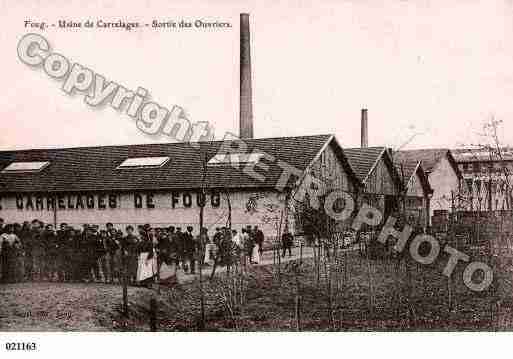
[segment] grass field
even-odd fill
[[[129,317],[125,318],[121,311],[122,293],[120,286],[100,284],[24,283],[0,286],[0,330],[42,330],[65,331],[69,330],[146,331],[150,329],[150,299],[155,297],[157,305],[156,322],[159,331],[194,331],[198,330],[221,331],[291,331],[299,329],[306,331],[352,331],[485,330],[512,330],[511,301],[502,300],[499,307],[491,290],[480,293],[471,292],[462,283],[461,270],[453,275],[450,297],[446,277],[441,274],[445,261],[427,267],[410,261],[407,271],[404,261],[398,265],[392,260],[367,260],[355,252],[347,252],[339,257],[339,266],[331,264],[331,271],[321,263],[318,281],[314,258],[303,259],[301,266],[298,260],[282,263],[280,270],[274,265],[248,266],[244,275],[221,272],[211,281],[205,278],[203,284],[205,322],[201,321],[200,288],[198,280],[168,288],[162,287],[159,295],[152,289],[129,287]],[[331,272],[331,283],[327,279],[326,272]],[[297,321],[296,308],[301,318]],[[295,306],[299,297],[300,305]]]
[[[461,279],[461,271],[456,271],[452,278],[450,305],[447,278],[441,274],[445,263],[431,266],[409,263],[409,276],[404,261],[398,266],[394,261],[382,260],[367,261],[354,251],[339,259],[342,264],[332,270],[331,288],[322,264],[318,281],[313,258],[305,259],[300,267],[297,261],[282,264],[279,276],[275,265],[251,267],[243,277],[243,291],[240,290],[240,277],[223,273],[210,282],[204,282],[205,308],[205,330],[283,331],[300,329],[306,331],[403,330],[507,330],[511,328],[508,305],[498,308],[491,291],[476,294],[465,287]],[[195,282],[162,292],[158,299],[159,330],[201,330],[200,292],[199,285]],[[148,329],[148,315],[143,311],[134,311],[128,323],[128,328]],[[296,299],[300,297],[300,322],[296,318]],[[147,293],[141,303],[148,302],[151,294]],[[369,284],[369,277],[372,283],[372,302]],[[241,292],[244,298],[240,302]]]

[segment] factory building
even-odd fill
[[[459,203],[459,209],[470,211],[486,211],[509,210],[513,209],[513,187],[511,177],[513,169],[513,154],[511,149],[498,147],[491,149],[477,149],[469,148],[452,150],[453,155],[463,176],[463,183],[461,187],[461,194],[462,199]]]
[[[5,151],[0,152],[0,216],[7,222],[24,222],[37,218],[47,223],[67,223],[78,227],[85,223],[103,224],[111,222],[121,227],[147,223],[157,226],[193,226],[198,229],[200,206],[204,207],[204,224],[210,229],[231,224],[233,228],[257,224],[267,236],[275,236],[286,223],[291,231],[298,232],[297,223],[304,223],[296,211],[286,211],[292,199],[291,191],[299,186],[306,173],[320,177],[328,170],[333,181],[330,188],[354,192],[358,181],[335,137],[330,135],[312,136],[198,142],[193,146],[189,143],[179,143]],[[295,202],[291,207],[297,208]]]
[[[398,163],[403,163],[420,162],[428,177],[429,182],[433,190],[433,194],[430,201],[430,217],[432,217],[435,211],[444,212],[450,211],[453,204],[453,200],[460,191],[462,176],[460,171],[451,151],[448,149],[421,149],[417,150],[407,150],[394,152],[394,160]]]
[[[404,199],[404,207],[406,218],[409,224],[419,226],[425,228],[429,226],[430,203],[433,191],[429,182],[427,173],[424,170],[420,161],[415,162],[409,162],[395,163],[396,169],[403,183]]]
[[[21,222],[39,219],[47,223],[58,224],[64,222],[78,227],[85,223],[104,225],[110,221],[122,229],[127,225],[144,225],[185,227],[189,225],[199,229],[200,208],[203,208],[203,224],[210,229],[225,226],[239,229],[243,226],[259,226],[268,237],[278,237],[286,228],[297,235],[313,230],[326,234],[325,224],[329,222],[330,232],[342,233],[348,226],[349,219],[334,223],[312,215],[316,210],[309,207],[309,198],[299,189],[316,185],[308,182],[312,178],[319,180],[328,191],[341,191],[349,194],[358,205],[364,202],[382,211],[385,218],[398,210],[402,188],[402,183],[394,166],[390,150],[384,147],[368,147],[367,110],[362,110],[362,148],[343,149],[333,135],[320,135],[255,139],[253,125],[249,14],[240,14],[240,84],[239,135],[220,141],[213,141],[134,145],[0,151],[0,216],[7,222]],[[411,173],[414,178],[420,166]],[[332,205],[340,208],[340,200]],[[418,178],[425,188],[424,179]]]
[[[358,179],[362,182],[363,186],[359,195],[359,203],[365,203],[377,209],[382,213],[384,218],[399,211],[399,207],[402,184],[394,166],[389,149],[385,147],[364,147],[362,148],[345,148],[344,152],[348,158],[351,165],[357,175]]]

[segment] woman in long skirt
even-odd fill
[[[0,236],[0,242],[2,245],[2,281],[5,283],[12,283],[16,281],[16,273],[18,264],[17,255],[18,249],[15,247],[19,247],[21,251],[21,244],[17,236],[14,234],[12,225],[8,225],[5,233]]]
[[[260,263],[261,258],[260,257],[260,252],[259,250],[260,246],[256,245],[253,247],[252,254],[252,261],[255,263]]]

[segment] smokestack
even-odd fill
[[[362,109],[361,112],[361,148],[367,148],[368,146],[368,122],[367,109]]]
[[[244,13],[240,15],[240,96],[239,133],[239,138],[253,138],[253,122],[252,99],[251,63],[250,48],[249,14]]]

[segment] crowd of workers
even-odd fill
[[[148,224],[135,227],[127,225],[124,233],[111,223],[107,223],[104,229],[92,224],[84,224],[80,230],[62,222],[56,231],[52,224],[46,224],[36,219],[30,222],[7,224],[0,217],[0,281],[4,283],[31,281],[92,282],[120,283],[125,279],[131,284],[137,284],[138,259],[141,253],[156,254],[160,262],[179,267],[186,273],[194,274],[198,263],[205,264],[205,258],[210,259],[217,265],[230,266],[236,257],[242,253],[253,264],[262,252],[265,239],[262,231],[256,226],[243,227],[240,232],[225,227],[217,228],[210,238],[206,227],[195,233],[193,226],[187,226],[184,232],[181,227],[153,227]],[[292,235],[287,232],[282,237],[283,253],[292,246]]]

